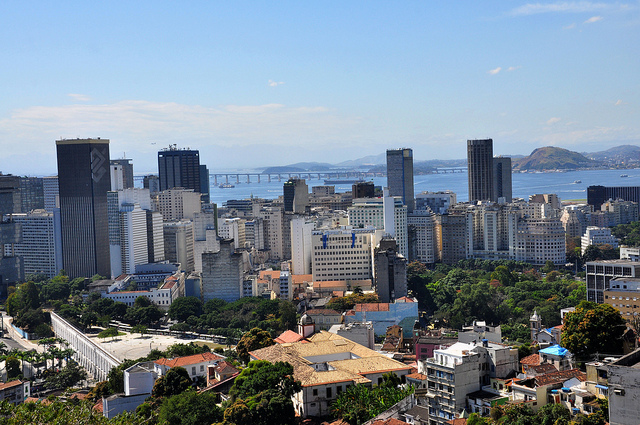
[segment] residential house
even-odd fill
[[[207,367],[225,359],[223,357],[213,353],[207,352],[204,353],[170,359],[162,358],[154,361],[154,370],[161,376],[165,375],[168,370],[174,367],[183,367],[188,373],[192,381],[196,381],[199,376],[206,377],[207,373]]]

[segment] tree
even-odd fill
[[[188,373],[183,367],[173,367],[163,376],[157,379],[153,387],[152,394],[155,397],[167,397],[179,394],[190,388],[192,383]]]
[[[571,412],[564,405],[552,403],[544,406],[538,411],[537,416],[538,416],[540,425],[569,425],[571,418]]]
[[[350,386],[345,392],[339,395],[332,405],[332,410],[335,416],[347,422],[351,425],[361,424],[381,413],[412,393],[414,389],[412,386],[406,389],[395,388],[388,385],[382,385],[371,388],[360,384]]]
[[[162,404],[159,410],[159,422],[174,425],[207,425],[219,422],[223,420],[223,412],[221,408],[217,406],[217,395],[212,392],[204,392],[200,394],[190,390],[170,397]]]
[[[169,309],[169,317],[174,320],[182,322],[186,321],[190,316],[200,316],[202,313],[202,303],[199,298],[191,296],[187,297],[181,297],[175,300],[171,305]]]
[[[240,425],[244,424],[261,425],[271,425],[275,424],[284,425],[293,425],[296,423],[295,418],[295,412],[291,398],[285,396],[275,389],[269,389],[261,392],[244,400],[240,399],[236,400],[225,412],[223,425]]]
[[[148,327],[142,324],[138,324],[134,326],[133,326],[131,330],[132,333],[138,333],[142,336],[141,337],[146,333],[148,332]]]
[[[46,382],[46,387],[50,389],[63,389],[74,386],[76,384],[80,381],[87,378],[87,373],[78,363],[73,360],[69,360],[65,366],[56,374],[49,377]]]
[[[249,363],[249,352],[270,346],[275,343],[268,332],[258,328],[254,328],[244,334],[236,346],[236,350],[240,359],[245,363]]]
[[[293,376],[293,367],[289,363],[281,362],[272,363],[265,361],[251,361],[247,366],[236,378],[229,394],[233,400],[240,399],[245,399],[258,394],[265,390],[276,389],[287,398],[290,398],[302,388],[300,382],[295,380]]]
[[[19,359],[14,356],[8,356],[5,361],[5,366],[7,373],[7,380],[11,380],[20,376],[21,372],[21,363]]]
[[[607,304],[599,304],[583,301],[576,307],[575,311],[568,313],[565,317],[562,332],[562,345],[575,355],[579,360],[587,360],[596,353],[618,354],[622,352],[622,336],[626,328],[625,322],[618,310]]]
[[[119,333],[117,329],[113,327],[111,327],[102,331],[98,334],[98,338],[104,339],[105,338],[118,336]]]
[[[194,343],[193,341],[188,344],[180,344],[182,343],[173,344],[167,348],[166,353],[166,357],[179,357],[188,356],[201,353],[210,352],[210,348],[208,346],[204,345],[201,346]]]

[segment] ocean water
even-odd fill
[[[628,170],[594,170],[551,173],[516,173],[512,175],[512,188],[513,196],[527,199],[530,195],[538,193],[556,193],[561,200],[586,199],[586,187],[593,185],[616,186],[640,186],[640,169],[630,169]],[[237,184],[230,176],[229,182],[234,184],[235,188],[222,188],[212,185],[210,189],[211,201],[221,206],[228,199],[245,199],[252,196],[267,199],[274,199],[283,194],[283,184],[287,179],[284,174],[281,181],[274,179],[268,183],[264,177],[259,184],[252,175],[253,182],[247,183],[246,176],[240,175],[241,183]],[[414,176],[414,189],[416,194],[426,191],[434,191],[451,190],[456,193],[459,202],[468,201],[468,183],[466,171],[461,173],[418,175]],[[309,187],[324,185],[324,179],[314,178],[306,181]],[[336,192],[351,191],[351,184],[336,184]],[[372,179],[376,185],[386,186],[386,177],[378,177]],[[622,173],[629,176],[625,178],[621,177]],[[219,178],[219,182],[225,180]]]

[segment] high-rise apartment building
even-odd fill
[[[26,213],[30,211],[38,209],[40,210],[44,208],[44,199],[43,178],[35,177],[20,177],[21,212]]]
[[[120,158],[122,159],[114,159],[110,160],[110,166],[118,166],[122,173],[122,179],[123,185],[122,189],[134,188],[134,177],[132,159]],[[117,190],[120,189],[112,186],[111,190]]]
[[[183,221],[163,223],[165,259],[172,263],[180,263],[182,271],[191,272],[195,270],[194,257],[194,247],[193,224],[191,221]]]
[[[148,189],[149,189],[150,193],[153,194],[160,192],[159,177],[155,175],[147,175],[143,177],[143,188]]]
[[[22,258],[25,276],[42,273],[51,278],[57,275],[62,268],[62,244],[60,232],[59,214],[40,210],[34,210],[27,213],[12,214],[10,220],[20,225],[21,238],[20,242],[12,244],[13,254],[18,257]]]
[[[375,286],[380,302],[385,303],[394,302],[396,299],[407,296],[407,276],[406,274],[407,262],[406,258],[397,252],[397,243],[394,239],[383,238],[375,250],[374,256]]]
[[[400,149],[391,149],[386,151],[387,159],[387,184],[390,196],[397,196],[402,197],[403,204],[407,206],[408,212],[412,212],[415,204],[414,195],[413,160],[413,154],[412,149],[406,148]]]
[[[60,208],[59,197],[59,190],[58,177],[56,176],[43,177],[44,210],[48,211],[52,211],[56,208]]]
[[[109,154],[109,139],[64,139],[56,141],[62,231],[63,267],[70,277],[90,277],[96,274],[103,276],[110,276],[110,262],[107,207],[107,193],[110,189]]]
[[[201,212],[201,194],[191,189],[177,188],[172,188],[160,192],[157,196],[157,210],[162,214],[164,221],[172,221],[186,219],[192,219],[195,213]]]
[[[244,275],[243,268],[242,253],[236,253],[233,245],[233,241],[229,239],[222,239],[220,242],[220,250],[217,252],[206,252],[202,254],[202,300],[205,301],[216,298],[231,302],[238,300],[242,296],[243,280]]]
[[[202,194],[201,201],[208,204],[210,201],[210,188],[209,171],[206,165],[202,164],[200,166],[200,188],[199,192]]]
[[[469,199],[470,202],[481,200],[492,200],[494,195],[493,186],[493,139],[482,139],[480,140],[467,140],[468,181]]]
[[[445,214],[450,206],[457,203],[457,196],[454,192],[447,190],[448,191],[430,192],[426,191],[416,195],[416,204],[415,208],[419,210],[424,210],[429,209],[436,214]]]

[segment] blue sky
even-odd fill
[[[346,1],[224,2],[220,1],[0,2],[0,150],[0,170],[8,174],[56,174],[55,139],[97,137],[111,139],[111,157],[133,157],[136,172],[156,172],[158,149],[173,144],[198,150],[211,171],[309,161],[339,162],[382,152],[388,148],[413,147],[415,160],[466,157],[466,138],[493,138],[496,154],[527,154],[537,147],[552,145],[579,151],[595,151],[622,144],[640,142],[640,2],[609,2],[571,1],[530,3],[514,1],[404,2]]]

